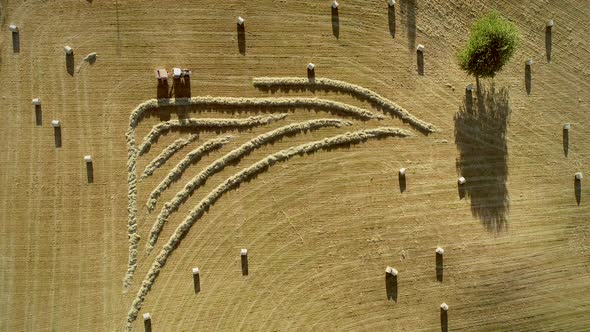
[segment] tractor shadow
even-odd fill
[[[506,139],[506,134],[510,113],[509,97],[507,88],[497,89],[493,84],[488,87],[482,86],[478,80],[475,102],[470,92],[466,94],[464,104],[454,118],[455,130],[455,143],[459,153],[456,163],[457,173],[466,178],[468,182],[463,185],[464,195],[470,199],[472,216],[479,218],[487,230],[498,232],[504,230],[507,226],[507,215],[509,211],[509,196],[506,184],[508,175],[508,151]]]

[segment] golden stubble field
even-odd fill
[[[143,331],[142,313],[151,312],[153,330],[392,330],[413,331],[441,329],[439,304],[449,303],[448,330],[583,331],[590,327],[590,236],[587,177],[576,195],[574,172],[589,174],[589,1],[531,1],[526,3],[483,1],[400,1],[389,11],[386,1],[341,1],[337,14],[331,10],[329,1],[94,1],[0,1],[0,67],[2,111],[0,162],[0,330],[125,330],[130,308],[157,255],[193,207],[228,178],[280,150],[348,132],[387,127],[406,129],[413,137],[389,137],[293,157],[263,170],[252,179],[226,192],[194,224],[166,262],[146,296],[132,328]],[[157,123],[184,118],[239,120],[287,113],[287,117],[249,128],[228,127],[216,130],[173,130],[162,135],[144,155],[137,157],[137,175],[170,144],[195,132],[200,135],[137,185],[137,265],[129,288],[124,292],[123,280],[128,269],[128,132],[130,114],[138,105],[161,94],[153,75],[154,68],[191,67],[190,96],[319,98],[347,104],[384,116],[384,120],[361,119],[305,107],[184,106],[159,108],[146,112],[134,131],[139,144]],[[459,70],[453,55],[467,39],[471,22],[494,7],[519,26],[523,39],[517,55],[494,80],[482,80],[471,98],[466,98],[465,86],[476,81]],[[255,137],[287,125],[323,118],[351,121],[351,126],[323,127],[278,138],[217,171],[168,218],[151,253],[145,253],[150,231],[163,205],[206,167]],[[252,85],[255,77],[307,77],[306,63],[315,63],[315,76],[352,83],[378,93],[440,131],[427,135],[355,96],[336,89],[261,89]],[[151,192],[186,155],[207,141],[230,135],[234,138],[187,168],[161,195],[150,214],[145,205]],[[390,265],[399,271],[395,300],[388,299],[384,270]],[[443,281],[437,281],[434,249],[445,248]],[[551,36],[551,63],[547,62],[545,21],[555,20]],[[424,44],[424,75],[418,75],[415,45]],[[242,276],[239,249],[248,248],[249,274]],[[56,148],[51,120],[61,120],[61,147]],[[89,184],[83,155],[93,155],[93,181]],[[195,295],[191,268],[199,266],[201,291]],[[532,58],[530,94],[525,77],[525,60]],[[398,169],[407,168],[405,191],[401,193]],[[562,127],[571,122],[566,157]],[[13,22],[19,27],[18,45],[7,27]],[[66,61],[63,46],[73,47],[73,64]],[[93,65],[82,60],[93,51],[99,55]],[[464,192],[457,189],[458,176],[468,179]],[[236,26],[237,15],[247,20],[243,33]],[[30,99],[39,97],[42,108],[35,110]]]

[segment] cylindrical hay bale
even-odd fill
[[[69,46],[64,46],[64,51],[66,55],[71,55],[73,53],[73,49]]]
[[[60,125],[61,125],[59,120],[52,120],[51,124],[52,124],[53,127],[60,127]]]
[[[91,156],[90,155],[86,155],[85,157],[84,155],[84,161],[87,163],[91,163],[93,161]]]
[[[246,249],[241,249],[241,256],[247,256],[248,252],[248,250]]]
[[[458,184],[460,185],[464,185],[466,183],[466,179],[463,177],[459,177],[458,180]]]
[[[339,5],[340,4],[336,1],[333,1],[331,7],[334,9],[338,9]]]
[[[563,129],[565,130],[569,130],[571,129],[571,125],[570,123],[566,123],[565,125],[564,123]]]
[[[393,276],[397,276],[398,275],[398,271],[394,268],[389,266],[387,267],[386,267],[385,271],[388,275],[389,274]]]
[[[393,7],[395,4],[395,0],[388,0],[388,3],[390,7]]]
[[[442,303],[440,306],[441,310],[446,312],[447,310],[448,312],[449,307],[446,303]]]
[[[424,52],[425,47],[423,46],[425,45],[419,44],[416,49],[417,49],[418,52]]]
[[[406,172],[406,168],[401,168],[399,171],[399,175],[403,177],[404,175],[405,177]]]
[[[194,275],[199,275],[200,273],[200,271],[198,267],[196,267],[192,269],[193,276]]]
[[[547,29],[548,28],[552,28],[554,24],[553,20],[551,19],[552,20],[548,20],[546,24]]]
[[[581,180],[583,178],[583,174],[581,172],[577,172],[576,174],[575,172],[575,179],[577,180]]]
[[[9,30],[12,32],[18,32],[18,27],[14,24],[10,24],[9,26]]]
[[[32,99],[32,104],[37,106],[40,105],[41,105],[41,99],[39,98],[36,98]]]
[[[471,83],[466,86],[466,91],[471,92],[473,91],[473,83],[472,85]]]
[[[144,325],[144,330],[147,332],[151,332],[152,330],[151,321],[151,317],[150,313],[145,313],[144,315],[143,313]]]
[[[437,247],[436,252],[436,254],[441,255],[445,254],[444,253],[444,249],[440,247]]]
[[[388,266],[385,270],[386,274],[385,275],[385,282],[387,297],[388,300],[392,300],[397,302],[398,294],[398,272],[395,268]]]
[[[314,64],[310,62],[309,64],[308,62],[307,69],[311,71],[312,70],[314,70],[315,66]]]
[[[527,66],[531,66],[533,64],[533,60],[532,59],[528,59],[527,61],[526,59],[526,64]]]
[[[237,24],[241,26],[244,25],[245,21],[241,16],[237,18]]]

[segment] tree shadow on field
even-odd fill
[[[464,104],[454,118],[455,128],[455,141],[459,154],[456,164],[458,173],[467,179],[464,189],[471,202],[471,209],[473,216],[478,217],[488,230],[497,232],[505,229],[507,221],[506,216],[509,211],[509,197],[506,183],[508,174],[506,132],[510,114],[509,96],[506,88],[496,89],[493,83],[490,87],[485,87],[477,81],[476,101],[472,100],[473,96],[470,92],[466,94]]]

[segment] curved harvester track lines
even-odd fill
[[[211,139],[189,153],[177,164],[151,193],[146,204],[148,211],[152,211],[158,199],[162,193],[164,191],[175,181],[181,176],[183,172],[195,162],[201,159],[203,155],[220,148],[229,142],[232,136],[226,136],[224,137]]]
[[[315,78],[313,82],[306,78],[290,77],[257,77],[253,79],[253,85],[258,88],[267,89],[295,88],[306,89],[320,89],[331,90],[349,93],[362,100],[366,100],[380,107],[386,112],[391,113],[399,117],[405,122],[409,123],[413,127],[425,133],[432,133],[437,131],[435,126],[420,119],[414,116],[398,105],[373,91],[360,86],[342,81],[324,78]]]
[[[152,175],[157,169],[166,163],[169,158],[170,158],[177,152],[183,148],[187,145],[196,140],[199,136],[195,134],[191,134],[186,138],[181,138],[176,140],[162,151],[162,152],[147,165],[142,175],[139,180],[141,180],[147,177]]]
[[[225,193],[242,183],[250,180],[255,176],[261,174],[278,162],[284,162],[297,155],[302,155],[345,145],[357,144],[370,139],[390,137],[408,137],[412,134],[405,130],[386,127],[350,132],[324,139],[320,141],[311,142],[277,152],[262,159],[227,179],[213,190],[194,208],[177,228],[154,261],[143,282],[129,310],[126,325],[126,329],[130,331],[146,296],[171,253],[175,250],[194,223]]]
[[[289,115],[284,113],[267,116],[254,116],[244,119],[190,119],[172,120],[160,123],[154,126],[150,132],[145,137],[142,144],[139,148],[139,154],[140,156],[147,152],[158,139],[164,133],[175,128],[188,128],[192,127],[207,128],[211,129],[212,128],[249,128],[262,125],[266,125],[274,121],[282,120]]]
[[[254,138],[228,153],[215,161],[190,180],[180,192],[178,192],[174,198],[163,206],[150,232],[150,236],[146,245],[146,249],[149,253],[155,244],[162,229],[168,218],[179,206],[185,202],[188,197],[210,177],[214,174],[222,170],[225,166],[242,158],[254,150],[264,145],[275,141],[285,136],[326,127],[339,127],[343,125],[350,125],[351,123],[347,121],[338,119],[316,119],[287,125],[260,135]],[[155,199],[150,198],[148,205],[148,209],[153,208],[157,202],[157,198]]]
[[[124,290],[129,287],[136,268],[137,258],[137,248],[140,238],[137,232],[137,181],[136,166],[138,154],[136,143],[135,130],[147,111],[166,107],[185,106],[190,106],[210,108],[230,108],[240,110],[265,109],[293,109],[297,108],[312,109],[319,111],[324,111],[363,120],[383,119],[383,116],[357,107],[335,101],[312,98],[246,98],[224,97],[193,97],[191,98],[167,99],[150,99],[138,105],[130,114],[129,126],[126,132],[128,155],[127,161],[128,181],[128,233],[129,247],[128,268],[123,281]]]

